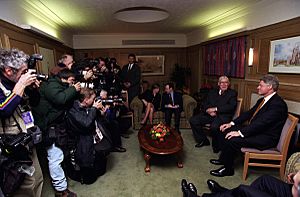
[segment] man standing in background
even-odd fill
[[[122,84],[124,89],[128,91],[128,105],[130,106],[131,101],[132,101],[135,96],[138,96],[140,88],[141,72],[140,68],[136,62],[136,56],[133,54],[129,54],[128,57],[129,64],[123,66],[120,75]]]

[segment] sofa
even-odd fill
[[[181,112],[180,124],[180,128],[183,129],[190,128],[189,122],[188,121],[193,114],[194,109],[196,108],[197,104],[196,100],[192,97],[188,95],[184,94],[183,97],[183,112]],[[137,130],[141,128],[142,125],[140,123],[144,115],[143,112],[143,104],[141,100],[137,97],[135,97],[132,102],[131,101],[130,107],[133,111],[133,128]],[[164,113],[161,111],[156,111],[154,115],[153,120],[153,124],[155,124],[161,122],[165,122],[164,119]],[[174,126],[174,113],[172,118],[171,125],[173,128]]]

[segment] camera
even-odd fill
[[[85,69],[87,67],[89,67],[91,69],[99,64],[99,60],[97,59],[87,58],[82,60],[76,61],[76,62],[73,67],[75,68],[73,69],[80,71],[81,69],[81,71]]]
[[[36,76],[37,74],[37,80],[41,80],[44,81],[48,79],[48,76],[40,73],[36,73],[36,65],[37,61],[41,61],[43,60],[43,56],[40,54],[34,54],[32,55],[31,55],[27,61],[28,69],[34,69],[35,71]]]
[[[116,98],[110,97],[106,99],[101,99],[101,97],[97,97],[96,96],[95,101],[101,101],[103,105],[113,105],[115,103],[122,104],[124,101],[124,99],[120,97],[114,97]]]
[[[39,128],[40,127],[35,126],[30,128],[29,128],[27,133],[20,133],[16,135],[4,135],[0,136],[0,154],[2,154],[9,155],[14,153],[14,151],[17,151],[19,146],[21,145],[25,146],[31,142],[34,144],[37,144],[41,142],[42,140],[42,133]]]

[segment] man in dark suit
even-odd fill
[[[225,137],[226,140],[219,158],[210,160],[211,163],[217,165],[225,165],[218,169],[210,171],[211,175],[220,177],[227,176],[232,176],[234,173],[233,164],[235,156],[239,152],[242,147],[256,148],[262,150],[274,147],[278,144],[283,126],[287,118],[288,114],[287,106],[285,102],[276,92],[278,90],[279,82],[277,77],[273,75],[266,75],[261,78],[257,89],[259,95],[263,96],[250,110],[244,113],[234,120],[226,124],[220,125],[220,130],[223,132],[228,132]],[[241,128],[241,124],[249,120],[249,125]],[[230,133],[228,131],[230,127]]]
[[[219,152],[223,143],[217,139],[222,139],[221,137],[217,137],[217,135],[221,135],[220,129],[220,125],[229,122],[232,118],[234,114],[236,108],[237,102],[237,92],[229,88],[230,84],[228,77],[224,76],[220,76],[218,82],[218,89],[214,89],[210,91],[205,102],[203,106],[203,112],[192,117],[191,117],[189,121],[193,132],[194,137],[197,143],[194,147],[200,147],[210,145],[210,143],[203,131],[203,127],[206,123],[211,125],[211,132],[213,137],[212,140],[212,144],[214,152]]]
[[[183,110],[183,101],[182,96],[180,93],[176,92],[174,92],[174,87],[173,83],[167,83],[165,86],[165,91],[162,96],[162,101],[161,108],[162,110],[165,114],[165,122],[167,126],[170,126],[172,116],[173,112],[175,116],[175,128],[179,133],[180,119],[180,114]]]
[[[120,75],[121,81],[124,89],[128,91],[128,104],[130,105],[131,102],[135,96],[138,96],[140,90],[140,86],[141,74],[140,68],[136,62],[136,56],[133,54],[129,54],[128,57],[129,64],[123,66]]]
[[[207,182],[208,186],[212,193],[204,193],[201,197],[234,197],[238,196],[249,197],[292,197],[300,197],[299,193],[300,171],[296,173],[292,173],[288,175],[288,183],[268,175],[264,175],[259,177],[255,180],[249,185],[244,185],[242,184],[237,187],[232,189],[228,189],[221,186],[214,180],[208,180]],[[183,178],[181,185],[184,197],[198,197],[196,188],[193,183],[187,184],[186,180]]]

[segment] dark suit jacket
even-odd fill
[[[182,96],[181,94],[177,92],[172,92],[174,93],[173,98],[174,96],[174,105],[179,105],[179,110],[180,112],[183,111],[183,101]],[[161,107],[162,111],[164,111],[168,108],[165,108],[165,105],[172,104],[170,101],[170,99],[169,94],[165,93],[164,92],[162,96],[162,100]]]
[[[139,94],[140,88],[141,73],[140,68],[137,64],[134,64],[131,69],[132,70],[128,70],[128,68],[129,64],[123,66],[120,75],[121,81],[122,83],[126,82],[130,82],[131,84],[131,85],[128,90],[128,96],[130,101],[136,96]]]
[[[286,121],[288,115],[288,111],[287,106],[284,100],[277,94],[274,94],[268,102],[264,104],[264,105],[253,118],[251,122],[248,126],[241,128],[240,130],[242,134],[256,145],[256,148],[263,150],[268,148],[275,147],[278,143],[281,133],[283,127]],[[243,113],[237,118],[233,121],[236,125],[240,125],[246,121],[249,121],[254,113],[261,102],[263,98],[260,98],[257,102],[249,111]]]
[[[219,95],[219,89],[214,89],[209,92],[206,100],[204,103],[203,108],[205,112],[208,108],[215,107],[217,107],[217,116],[221,121],[222,122],[226,122],[231,121],[236,109],[237,101],[237,93],[235,90],[229,89],[225,91],[222,95]]]
[[[145,92],[140,95],[139,94],[139,98],[142,100],[143,99],[148,102],[151,102],[153,104],[156,111],[160,109],[161,99],[161,94],[158,93],[154,96],[151,90],[146,90]]]

